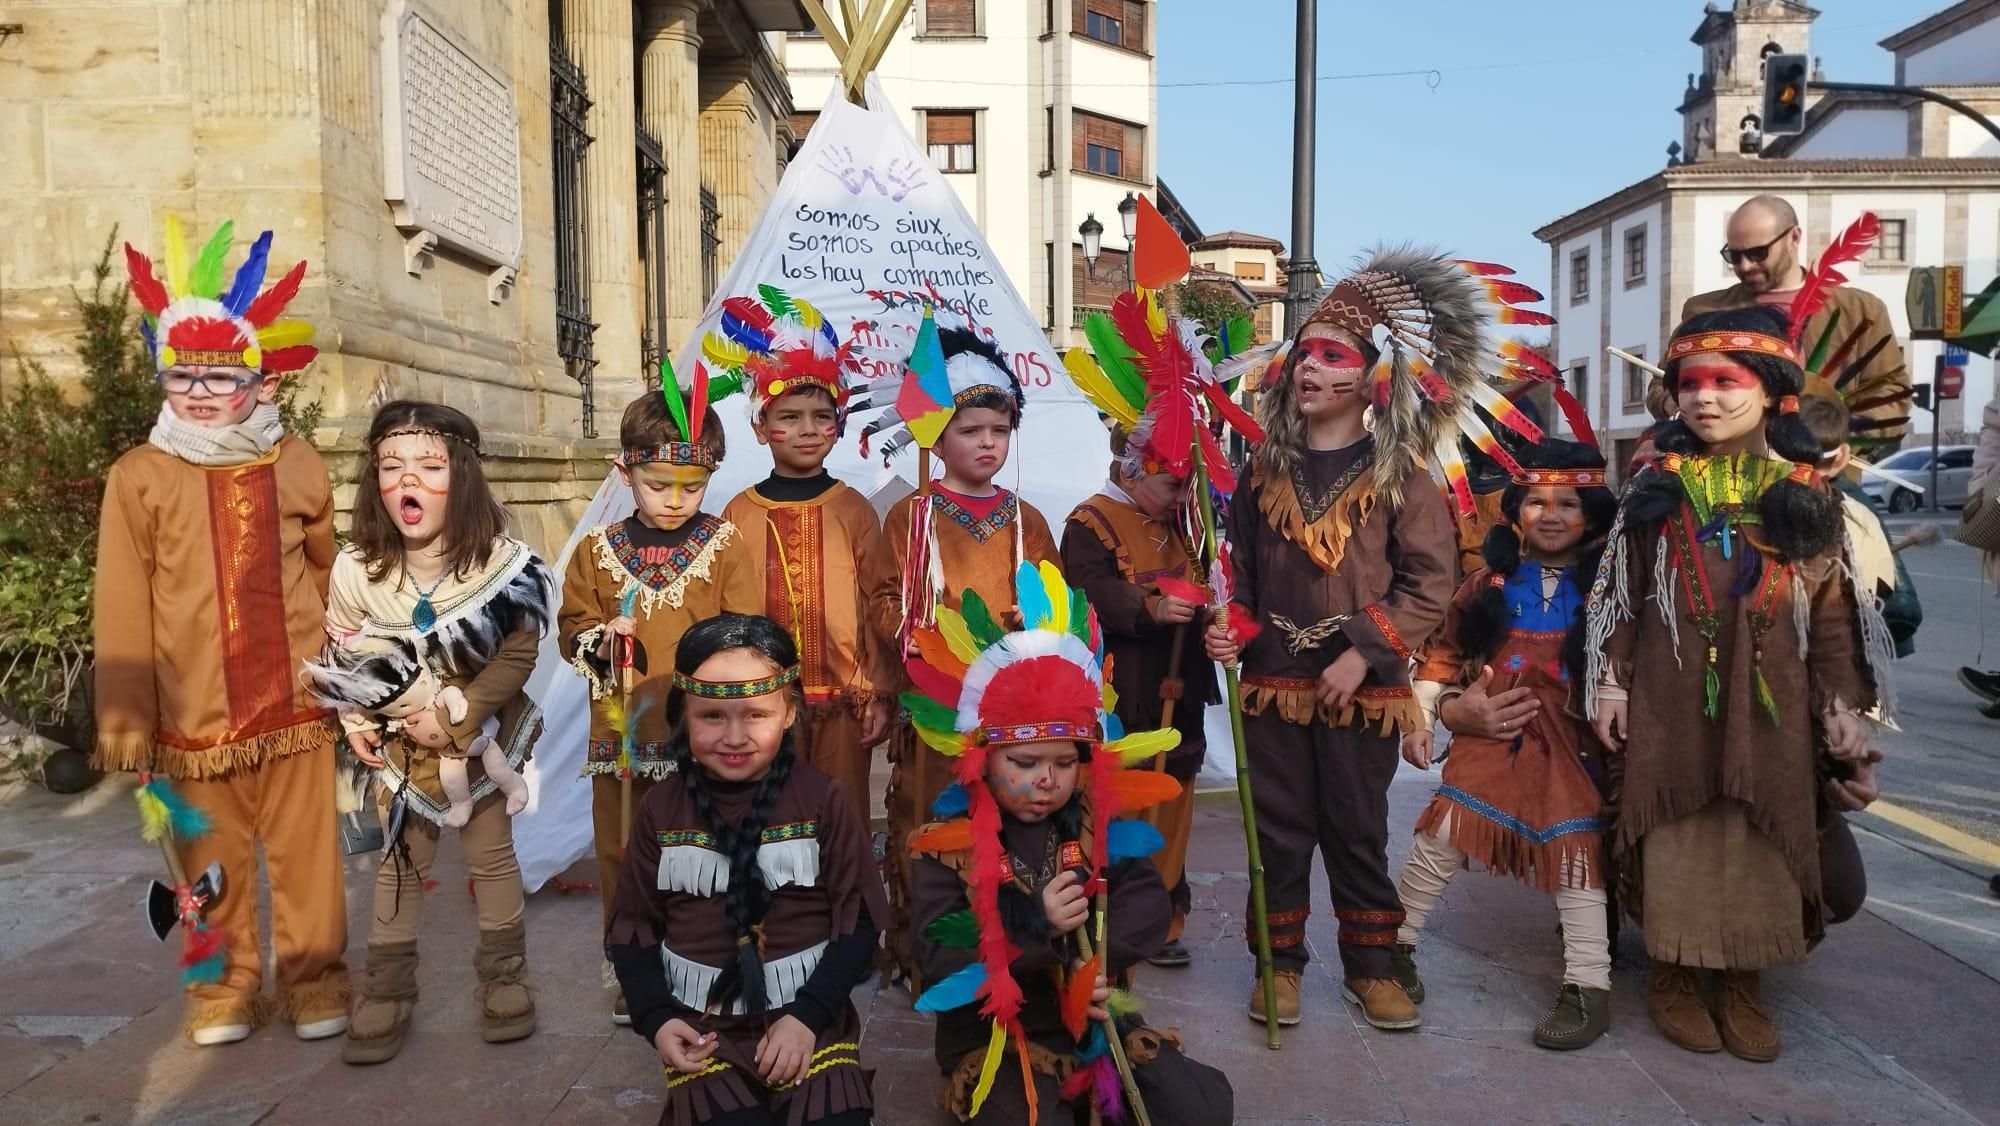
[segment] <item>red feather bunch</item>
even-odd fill
[[[990,682],[978,706],[982,722],[998,726],[1012,723],[1064,721],[1080,725],[1095,724],[1102,700],[1088,679],[1078,674],[1077,666],[1059,656],[1049,655],[1023,659],[999,671]],[[931,699],[956,699],[953,695]]]
[[[1848,280],[1838,267],[1859,259],[1880,235],[1880,221],[1874,212],[1863,212],[1822,254],[1792,302],[1789,323],[1789,335],[1794,340],[1798,339],[1807,320],[1823,307],[1831,289]]]

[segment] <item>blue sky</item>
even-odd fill
[[[1428,241],[1462,256],[1508,263],[1529,283],[1546,289],[1549,253],[1531,234],[1538,226],[1663,168],[1666,145],[1682,137],[1677,105],[1689,71],[1700,70],[1699,50],[1687,40],[1702,18],[1702,0],[1403,0],[1399,3],[1320,0],[1316,253],[1323,270],[1338,270],[1374,241]],[[1206,232],[1240,228],[1289,243],[1294,3],[1290,0],[1207,0],[1158,5],[1159,172]],[[1949,6],[1952,0],[1820,0],[1810,46],[1832,80],[1891,82],[1893,62],[1878,40]],[[1429,75],[1329,79],[1332,75],[1431,70]]]

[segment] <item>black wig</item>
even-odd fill
[[[993,384],[1000,391],[983,393],[953,404],[955,409],[984,408],[1008,414],[1014,428],[1019,429],[1025,407],[1024,393],[1009,364],[1008,359],[995,343],[970,328],[939,328],[938,335],[941,355],[948,361],[959,355],[973,355],[990,363],[994,370]]]
[[[1840,495],[1816,479],[1810,485],[1782,479],[1757,500],[1764,539],[1786,560],[1809,559],[1839,547],[1844,532]],[[1747,332],[1783,338],[1790,334],[1784,310],[1770,305],[1697,314],[1677,328],[1675,337],[1708,333]],[[1678,480],[1663,472],[1646,472],[1636,479],[1628,498],[1628,518],[1641,526],[1656,525],[1673,515],[1684,497]],[[1775,454],[1794,463],[1817,466],[1822,453],[1819,443],[1800,415],[1768,408],[1764,425],[1766,442]],[[1723,353],[1756,375],[1774,401],[1803,394],[1804,373],[1796,361],[1764,353],[1744,351]],[[1685,422],[1677,417],[1661,425],[1654,441],[1660,454],[1701,455],[1705,450]],[[1678,395],[1680,360],[1668,360],[1663,380],[1670,395]]]
[[[1475,671],[1503,647],[1512,629],[1503,589],[1490,584],[1482,587],[1461,613],[1456,641],[1466,658],[1466,669]],[[1577,488],[1582,505],[1584,528],[1575,574],[1577,589],[1587,592],[1592,585],[1606,537],[1616,515],[1617,497],[1607,486]],[[1510,482],[1500,500],[1503,519],[1490,530],[1482,546],[1482,556],[1490,573],[1504,580],[1512,577],[1521,565],[1521,539],[1515,528],[1529,486]],[[1553,469],[1604,469],[1603,455],[1592,446],[1546,437],[1542,443],[1522,450],[1520,459],[1526,468]],[[1580,611],[1569,632],[1572,638],[1580,636],[1583,617]]]
[[[737,957],[720,972],[705,1003],[710,1007],[724,1006],[739,995],[750,1014],[767,1010],[763,966],[754,935],[770,904],[757,858],[763,831],[796,761],[795,731],[787,730],[769,770],[758,783],[749,809],[740,822],[732,826],[715,807],[702,772],[693,755],[683,720],[687,695],[677,687],[668,694],[667,715],[675,730],[669,749],[686,791],[731,863],[725,910],[737,947]],[[690,677],[709,659],[728,650],[750,649],[783,670],[799,663],[795,643],[787,631],[766,616],[724,613],[693,625],[681,636],[674,658],[675,671]],[[796,682],[787,691],[797,694]]]

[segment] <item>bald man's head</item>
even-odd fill
[[[1802,235],[1794,208],[1785,199],[1772,195],[1759,195],[1746,201],[1731,214],[1726,227],[1726,256],[1739,280],[1756,292],[1796,288],[1803,280],[1798,251]]]

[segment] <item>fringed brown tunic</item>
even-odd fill
[[[662,1126],[689,1126],[750,1105],[768,1105],[790,1126],[803,1126],[844,1111],[871,1108],[870,1075],[858,1062],[859,1017],[846,995],[871,972],[868,949],[850,961],[838,951],[862,927],[872,948],[873,922],[888,915],[867,830],[836,782],[802,761],[795,765],[766,820],[757,862],[771,897],[759,934],[769,1007],[765,1014],[708,1014],[708,986],[736,956],[737,940],[725,907],[730,864],[678,774],[649,789],[637,810],[605,942],[631,1006],[634,1030],[650,1043],[669,1019],[683,1019],[700,1032],[720,1035],[707,1068],[692,1075],[669,1071]],[[767,1026],[784,1015],[796,1016],[817,1034],[807,1077],[795,1085],[771,1090],[760,1081],[754,1058]],[[706,783],[718,815],[735,825],[749,812],[758,784]],[[657,956],[631,957],[634,947]]]

